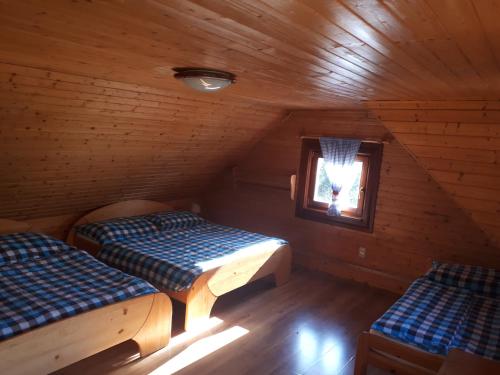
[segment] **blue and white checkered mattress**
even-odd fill
[[[62,242],[49,237],[31,233],[24,233],[0,236],[0,341],[41,326],[97,308],[132,298],[157,292],[155,288],[145,281],[109,267],[95,259],[83,251],[77,250]]]
[[[275,250],[287,242],[283,240],[229,227],[205,222],[186,228],[160,232],[152,235],[126,238],[111,243],[105,244],[99,253],[98,258],[107,264],[149,281],[155,286],[175,291],[180,291],[188,289],[199,275],[208,270],[218,267],[243,255],[247,255],[266,250]]]
[[[467,289],[442,284],[426,277],[422,277],[414,281],[406,292],[387,312],[372,325],[371,329],[397,340],[417,347],[430,353],[445,355],[453,348],[458,348],[470,353],[491,359],[500,360],[500,300],[479,295]]]

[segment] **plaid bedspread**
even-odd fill
[[[117,240],[134,237],[151,235],[158,232],[172,231],[190,228],[206,222],[203,218],[189,211],[168,211],[166,212],[155,213],[147,215],[117,218],[80,225],[76,227],[77,234],[91,239],[101,244],[111,243]]]
[[[477,295],[466,289],[447,286],[423,277],[415,280],[406,292],[387,312],[372,325],[372,329],[392,338],[417,347],[428,352],[445,356],[451,349],[456,348],[491,359],[500,359],[500,315],[499,300],[492,299]]]
[[[218,267],[241,256],[264,250],[277,249],[287,241],[237,229],[205,222],[189,228],[163,232],[152,235],[125,239],[104,245],[99,254],[99,259],[111,266],[147,280],[159,288],[163,288],[175,291],[181,291],[191,287],[196,278],[205,271]]]
[[[500,271],[494,269],[477,266],[445,263],[434,261],[430,270],[424,275],[428,279],[444,285],[466,289],[476,294],[492,298],[500,298]]]
[[[46,257],[38,257],[20,262],[5,263],[0,266],[0,340],[5,339],[64,318],[70,317],[89,310],[101,307],[138,296],[158,292],[149,283],[109,267],[82,251],[72,249],[67,251],[61,251]]]
[[[475,354],[491,359],[500,360],[500,300],[484,297],[474,296],[470,304],[469,314],[455,336],[451,346],[467,352]]]

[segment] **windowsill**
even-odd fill
[[[309,210],[320,213],[326,215],[328,204],[326,203],[314,201],[313,203],[309,203],[309,205],[303,210]],[[363,220],[362,215],[359,214],[357,209],[353,208],[352,208],[348,210],[342,210],[341,218],[342,217],[344,217],[352,219]]]
[[[360,231],[369,232],[373,232],[373,227],[370,227],[369,223],[365,221],[361,218],[352,217],[348,216],[328,216],[324,210],[315,209],[311,208],[296,209],[296,216],[302,219],[304,219],[318,222],[342,227]]]

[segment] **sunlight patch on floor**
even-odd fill
[[[171,338],[168,345],[162,349],[154,353],[149,355],[148,358],[161,357],[165,355],[165,353],[185,344],[186,344],[197,337],[202,335],[206,333],[212,329],[221,325],[224,321],[216,317],[213,317],[208,320],[201,326],[195,329],[180,334],[176,336]],[[140,353],[136,353],[126,359],[121,365],[130,363],[135,360],[140,358]]]
[[[187,342],[200,335],[222,324],[224,321],[216,317],[212,317],[201,325],[195,329],[188,331],[182,333],[172,338],[168,344],[167,349],[169,349]]]
[[[225,346],[235,341],[248,333],[248,330],[239,326],[234,326],[223,331],[201,339],[193,343],[184,350],[151,372],[150,375],[167,375],[174,374],[201,359],[207,356]]]
[[[140,359],[140,353],[134,353],[134,354],[128,357],[124,360],[113,365],[113,367],[121,367],[126,365],[136,360]]]
[[[337,373],[345,363],[344,360],[344,348],[342,342],[328,332],[323,332],[316,330],[305,325],[300,327],[297,333],[297,339],[296,344],[298,348],[296,358],[298,368],[303,369],[310,368],[312,364],[319,369],[327,373]]]
[[[324,355],[322,356],[321,363],[323,368],[327,371],[339,371],[345,364],[343,360],[343,349],[342,345],[336,345]]]

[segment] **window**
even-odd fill
[[[329,223],[366,231],[372,231],[381,160],[382,152],[382,144],[365,142],[361,144],[357,157],[350,171],[350,179],[353,183],[349,191],[342,195],[344,206],[341,216],[327,216],[326,212],[331,194],[330,183],[327,176],[319,142],[316,138],[303,140],[299,174],[299,181],[297,195],[296,216],[306,219]]]

